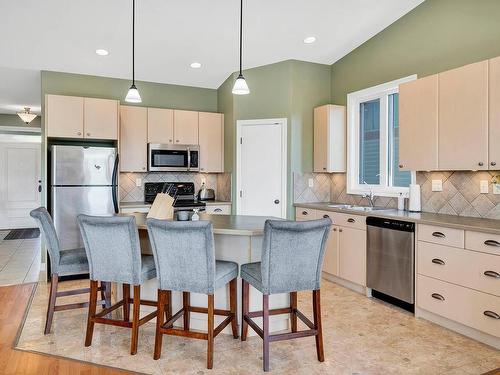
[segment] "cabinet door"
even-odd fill
[[[120,167],[121,171],[130,172],[147,172],[147,108],[142,107],[124,106],[120,106],[120,123],[121,127],[120,136]]]
[[[327,142],[328,138],[328,133],[327,129],[328,123],[328,106],[322,106],[314,108],[314,142],[313,146],[314,150],[314,172],[327,172],[328,164],[328,146]]]
[[[174,111],[170,109],[148,108],[148,143],[173,144],[174,129],[173,122],[174,121],[173,116]]]
[[[223,139],[224,135],[223,128],[223,115],[219,113],[213,113],[199,112],[199,135],[200,157],[200,172],[223,172],[224,168],[224,144]]]
[[[338,276],[339,274],[339,226],[332,226],[326,247],[323,266],[323,271],[333,275]]]
[[[114,100],[90,98],[84,98],[84,138],[99,139],[118,140],[118,101]]]
[[[339,276],[354,283],[364,286],[366,286],[366,231],[352,228],[340,227],[339,230]]]
[[[440,170],[479,170],[488,168],[488,61],[482,61],[439,74],[439,91],[438,100],[439,110],[438,162]]]
[[[46,118],[47,122],[47,133],[48,137],[81,138],[83,138],[83,117],[84,99],[81,97],[54,95],[47,95],[46,100],[46,110],[47,114]]]
[[[198,144],[198,112],[192,111],[174,110],[174,134],[175,144]]]
[[[500,57],[489,60],[489,169],[498,170],[500,169],[500,92]]]
[[[418,171],[427,170],[438,170],[438,75],[434,75],[399,85],[399,169],[404,170]]]

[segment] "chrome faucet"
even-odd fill
[[[364,198],[368,198],[370,206],[373,207],[374,207],[374,200],[375,198],[372,187],[364,181],[363,182],[364,184],[368,186],[369,190],[369,194],[363,194],[362,197]]]

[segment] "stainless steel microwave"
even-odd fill
[[[148,143],[148,171],[199,171],[199,145],[180,145],[158,144]]]

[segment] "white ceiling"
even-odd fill
[[[123,78],[131,78],[131,0],[18,0],[0,2],[0,12],[0,112],[9,112],[9,105],[23,105],[33,100],[33,94],[37,94],[39,107],[40,85],[33,80],[33,71],[50,70]],[[327,64],[333,63],[398,19],[424,0],[244,0],[244,69],[289,59],[295,59]],[[141,80],[213,88],[217,88],[238,66],[239,0],[136,0],[136,79]],[[111,53],[104,58],[95,54],[97,48],[107,49]],[[302,42],[306,36],[316,36],[316,43],[307,45]],[[195,70],[188,66],[195,61],[202,63],[202,68]],[[20,70],[15,75],[10,69]]]

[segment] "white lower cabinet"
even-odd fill
[[[323,267],[323,271],[333,275],[338,276],[339,274],[339,226],[332,226],[328,240],[326,246]]]
[[[339,277],[359,285],[366,286],[366,231],[363,230],[345,227],[339,227]]]

